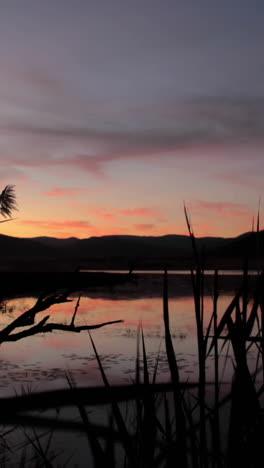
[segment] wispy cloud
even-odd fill
[[[124,216],[132,217],[137,216],[146,218],[149,217],[161,222],[165,221],[165,218],[161,211],[161,210],[153,208],[145,207],[135,207],[137,208],[124,209],[118,210],[118,213]]]
[[[263,192],[264,188],[264,183],[262,175],[262,171],[257,174],[253,174],[249,172],[248,170],[246,175],[242,170],[240,173],[236,172],[237,173],[231,172],[224,172],[218,173],[213,176],[216,179],[221,180],[225,182],[227,182],[233,185],[234,184],[238,185],[259,191],[260,195]]]
[[[24,171],[16,168],[2,168],[4,169],[0,170],[0,181],[7,184],[11,181],[14,183],[16,183],[16,181],[27,181],[30,179],[29,178]]]
[[[66,219],[62,220],[50,219],[27,219],[23,220],[19,220],[18,222],[20,226],[33,228],[35,236],[46,235],[64,238],[74,236],[82,238],[87,238],[93,236],[118,235],[119,234],[131,234],[130,228],[119,225],[93,225],[87,221]]]
[[[137,231],[150,231],[154,230],[156,226],[154,224],[150,224],[146,223],[147,224],[141,223],[139,224],[135,224],[134,226]]]
[[[43,192],[43,195],[50,197],[56,197],[54,198],[61,197],[70,197],[80,195],[83,191],[82,189],[76,188],[68,188],[58,187],[49,190],[45,192]]]
[[[111,221],[123,218],[131,218],[131,219],[139,217],[142,218],[150,218],[163,224],[166,220],[166,217],[161,209],[156,207],[140,206],[142,207],[125,208],[119,209],[112,206],[108,206],[84,204],[78,202],[74,200],[74,202],[72,202],[72,206],[86,214],[94,216],[102,219]]]
[[[112,211],[111,213],[111,208],[110,208],[99,206],[95,207],[90,207],[86,208],[87,213],[96,217],[97,218],[98,218],[111,221],[115,220],[117,216]]]
[[[195,212],[201,214],[210,213],[214,214],[218,214],[222,216],[235,217],[250,218],[252,215],[251,209],[247,205],[239,203],[231,202],[216,202],[212,201],[212,202],[200,200],[195,200],[188,203],[188,208],[191,212]]]
[[[60,229],[64,230],[65,229],[73,229],[75,228],[79,230],[80,229],[90,230],[94,228],[93,227],[90,223],[86,221],[70,220],[61,220],[47,219],[43,220],[39,219],[27,219],[23,220],[18,221],[20,224],[29,225],[43,229],[53,230],[56,229],[56,230]]]
[[[101,124],[97,117],[91,120],[90,125],[85,124],[76,126],[66,121],[56,122],[51,126],[40,117],[38,122],[16,121],[12,119],[8,122],[2,118],[0,124],[2,135],[8,135],[6,146],[11,142],[14,149],[11,154],[8,149],[8,161],[2,154],[1,165],[19,165],[23,167],[49,168],[57,166],[72,167],[92,173],[95,177],[103,177],[108,163],[130,159],[149,159],[161,161],[164,156],[170,157],[185,158],[187,153],[181,151],[185,149],[216,145],[255,142],[264,142],[264,99],[227,99],[206,98],[186,101],[176,101],[170,105],[170,112],[164,114],[164,110],[159,110],[159,104],[156,105],[156,114],[148,107],[133,114],[133,118],[124,116],[124,124],[117,119],[108,124]]]

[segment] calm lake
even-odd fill
[[[168,382],[170,379],[164,342],[163,307],[162,295],[163,287],[162,275],[152,272],[145,274],[140,273],[134,281],[110,288],[102,287],[83,291],[74,325],[92,325],[115,320],[123,320],[123,322],[106,326],[91,332],[93,338],[109,381],[113,384],[129,384],[135,375],[135,366],[138,328],[141,323],[144,331],[149,370],[153,370],[159,353],[158,382]],[[2,397],[62,388],[69,388],[66,375],[70,377],[77,387],[103,385],[88,332],[77,333],[58,331],[28,337],[16,342],[3,343],[1,347],[0,366],[0,391]],[[190,275],[185,273],[169,275],[169,299],[170,327],[182,382],[198,382],[196,325]],[[52,449],[56,455],[54,466],[72,466],[81,468],[94,465],[85,433],[72,433],[59,430],[52,435]],[[11,426],[7,427],[11,432],[5,439],[13,451],[6,450],[3,456],[7,467],[19,466],[26,440],[27,450],[33,450],[27,438],[39,437],[45,447],[49,442],[49,432],[45,429],[37,429],[37,432],[29,428],[17,427],[14,431]],[[33,306],[39,296],[27,295],[23,297],[9,298],[0,315],[1,329],[23,312]],[[219,320],[231,301],[234,293],[241,283],[242,277],[230,273],[219,277],[220,296],[218,303]],[[51,322],[70,324],[79,294],[74,294],[70,303],[57,304],[37,315],[36,323],[49,314]],[[226,346],[220,358],[221,378],[222,384],[221,391],[225,393],[233,375],[232,351]],[[204,317],[205,325],[209,322],[213,307],[213,276],[208,274],[205,283]],[[95,407],[87,407],[88,415],[95,423],[108,424],[109,408],[99,406]],[[60,417],[68,417],[71,421],[80,418],[75,406],[60,411]],[[214,381],[213,358],[209,356],[207,360],[207,381]],[[249,368],[255,369],[256,357],[253,350],[248,353]],[[55,410],[45,411],[45,415],[56,417]],[[121,410],[126,414],[127,409],[126,404],[120,404]]]
[[[134,376],[135,367],[137,331],[140,322],[144,330],[149,366],[154,367],[157,355],[160,349],[158,376],[160,381],[167,381],[169,377],[164,342],[163,308],[162,297],[162,277],[158,275],[144,275],[135,283],[117,286],[112,289],[102,289],[83,292],[75,321],[75,325],[91,325],[114,320],[123,320],[123,323],[109,325],[91,332],[109,379],[113,383],[129,383]],[[1,350],[0,383],[1,395],[9,395],[21,392],[23,388],[28,388],[32,391],[67,387],[66,373],[70,374],[77,386],[98,385],[102,384],[88,332],[75,333],[59,331],[24,338],[16,342],[2,343]],[[169,281],[169,294],[170,326],[182,380],[197,381],[197,346],[195,318],[190,276],[185,275],[173,275]],[[1,329],[21,313],[34,305],[36,297],[11,298],[7,303],[5,312],[0,315]],[[37,315],[37,322],[46,315],[50,315],[50,321],[61,323],[70,323],[77,299],[76,295],[71,297],[72,303],[58,304]],[[230,302],[237,286],[242,279],[234,275],[230,280],[225,278],[218,304],[219,318]],[[205,290],[204,313],[206,325],[212,312],[212,284],[210,283]],[[232,368],[229,356],[224,378],[228,379]],[[209,357],[208,362],[208,379],[210,380],[211,370]]]

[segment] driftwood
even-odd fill
[[[84,330],[90,330],[100,328],[107,325],[123,322],[123,320],[119,320],[101,323],[93,325],[75,326],[74,323],[79,306],[81,297],[81,295],[79,295],[73,314],[70,324],[52,323],[47,323],[50,315],[45,316],[40,322],[35,323],[36,317],[38,313],[48,309],[54,304],[72,302],[68,297],[72,290],[67,290],[61,293],[43,293],[38,299],[33,307],[22,314],[14,320],[2,330],[0,332],[0,344],[4,342],[17,341],[23,338],[34,335],[38,333],[44,333],[51,332],[54,330],[60,330],[78,333]],[[24,330],[13,333],[19,327],[29,327]]]

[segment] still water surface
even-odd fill
[[[242,276],[243,274],[243,270],[218,270],[218,274],[222,276]],[[159,275],[164,273],[164,270],[133,270],[133,273],[138,274],[150,275],[157,274]],[[101,270],[95,269],[97,270],[81,270],[81,271],[86,272],[90,272],[94,273],[96,272],[111,273],[127,273],[127,271],[125,270]],[[167,274],[172,275],[190,275],[190,270],[168,270]],[[211,276],[215,274],[215,270],[204,270],[204,274],[207,275]],[[249,269],[248,274],[254,276],[259,274],[260,273],[256,270],[250,270]]]
[[[153,368],[160,348],[159,381],[168,381],[169,377],[164,341],[164,335],[162,293],[162,285],[156,282],[155,289],[146,296],[137,293],[136,289],[130,291],[86,292],[82,297],[75,321],[75,325],[91,325],[114,320],[123,320],[123,323],[112,324],[91,332],[110,382],[115,383],[129,383],[135,374],[136,343],[138,326],[141,322],[145,336],[149,367]],[[21,392],[24,387],[34,391],[67,387],[66,373],[70,374],[78,386],[101,385],[101,380],[88,332],[75,333],[62,331],[55,331],[51,333],[41,334],[1,345],[0,368],[0,387],[2,396]],[[196,328],[193,299],[190,286],[188,292],[185,285],[182,296],[177,290],[177,295],[169,299],[170,327],[182,380],[198,381]],[[72,303],[57,304],[37,315],[37,322],[49,314],[52,322],[69,324],[77,301],[77,296],[72,296]],[[35,297],[21,297],[8,301],[7,312],[0,315],[0,325],[1,329],[22,312],[33,306],[36,301]],[[232,291],[221,295],[219,299],[219,319],[232,299]],[[208,293],[205,297],[205,324],[209,322],[213,307],[212,297]],[[212,374],[209,356],[207,373],[209,381]],[[229,374],[229,364],[226,371],[226,379]],[[232,370],[231,359],[229,359],[231,374]]]
[[[145,339],[149,367],[153,369],[155,365],[157,354],[160,353],[158,376],[159,381],[169,381],[169,375],[164,343],[163,306],[162,299],[162,279],[152,275],[142,276],[143,280],[135,284],[108,289],[104,288],[83,293],[75,321],[76,325],[90,325],[121,319],[122,323],[113,324],[91,332],[108,378],[111,383],[130,383],[135,374],[136,347],[138,326],[142,323]],[[17,394],[62,388],[68,388],[66,374],[70,375],[78,387],[103,385],[98,369],[88,332],[75,333],[59,331],[55,331],[51,333],[41,334],[23,339],[17,342],[3,343],[1,347],[0,366],[0,396],[11,396]],[[176,281],[171,275],[169,282],[169,295],[170,327],[179,368],[181,381],[196,382],[198,379],[196,326],[190,278],[179,276]],[[85,434],[56,431],[52,438],[52,449],[60,454],[55,460],[55,466],[63,466],[71,455],[70,466],[81,468],[93,466],[91,452]],[[7,304],[5,313],[0,314],[0,329],[4,327],[20,314],[34,305],[37,297],[29,296],[10,299]],[[37,321],[50,314],[50,321],[70,324],[78,296],[73,294],[71,303],[57,304],[37,315]],[[18,427],[6,440],[13,451],[5,454],[5,467],[19,466],[25,441],[24,429]],[[218,304],[219,318],[232,300],[233,294],[241,280],[233,282],[229,277],[222,289]],[[220,366],[224,370],[222,381],[230,382],[233,373],[232,354],[226,348],[220,360]],[[95,422],[108,424],[108,409],[103,407],[89,408],[89,415]],[[208,284],[205,295],[204,308],[205,325],[209,320],[213,309],[212,292]],[[67,417],[71,420],[78,418],[78,412],[74,406],[62,411],[63,417]],[[207,363],[207,379],[213,381],[213,359],[209,356]],[[37,433],[44,445],[48,443],[46,431],[38,429]],[[254,371],[255,360],[254,350],[247,355]],[[33,439],[36,433],[27,428],[27,432]],[[121,408],[125,415],[127,410],[125,404]],[[120,468],[124,464],[120,456]],[[51,412],[50,416],[56,416]]]

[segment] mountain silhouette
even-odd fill
[[[102,265],[104,261],[118,267],[118,262],[134,262],[139,265],[145,262],[158,266],[159,262],[163,266],[168,259],[178,260],[190,260],[192,256],[192,244],[189,236],[172,234],[158,237],[150,236],[116,235],[80,239],[73,237],[66,239],[61,239],[44,236],[32,238],[22,238],[0,235],[0,251],[2,260],[7,266],[9,260],[20,262],[36,262],[42,260],[50,261],[55,263],[70,261],[74,264],[94,262],[99,261]],[[259,233],[245,233],[235,238],[208,237],[196,238],[197,249],[204,253],[207,258],[217,258],[226,259],[264,256],[264,230]]]

